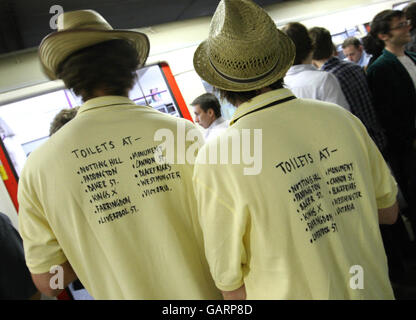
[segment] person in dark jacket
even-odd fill
[[[402,213],[408,217],[415,231],[416,229],[415,182],[416,158],[415,154],[416,138],[415,120],[416,112],[416,54],[405,50],[405,46],[411,41],[409,22],[402,11],[386,10],[376,15],[371,24],[370,37],[381,46],[385,46],[382,53],[368,68],[367,72],[368,82],[374,98],[376,111],[387,136],[387,147],[384,153],[385,158],[389,163],[408,206]],[[399,276],[403,272],[397,272]]]
[[[0,266],[0,300],[14,300],[39,299],[40,295],[32,281],[30,273],[26,265],[23,249],[22,239],[17,231],[13,226],[8,216],[0,212],[0,257],[1,261]]]
[[[410,40],[410,26],[402,11],[386,10],[375,16],[371,24],[371,36],[384,43],[385,47],[381,55],[367,70],[369,85],[374,97],[376,108],[381,122],[386,132],[388,141],[386,156],[398,181],[399,185],[410,208],[414,208],[415,191],[414,186],[416,132],[415,126],[416,106],[416,54],[405,50],[405,46]],[[410,217],[414,226],[416,226],[415,215],[413,211]]]

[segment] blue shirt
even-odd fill
[[[369,64],[370,58],[371,60],[372,55],[367,54],[365,51],[363,51],[361,57],[357,63],[356,61],[356,64],[364,68],[365,67]],[[345,58],[344,61],[348,61],[351,62],[351,61],[347,59],[349,58]]]

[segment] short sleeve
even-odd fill
[[[206,255],[215,284],[220,290],[227,291],[235,290],[243,285],[243,268],[246,261],[246,251],[243,240],[246,235],[249,214],[247,208],[233,203],[233,197],[228,193],[233,187],[224,183],[225,177],[219,173],[223,170],[216,170],[217,165],[199,164],[198,160],[195,166],[193,182],[198,205],[199,220],[203,231],[205,250]]]
[[[19,182],[18,192],[19,212],[19,230],[23,240],[26,260],[28,267],[32,274],[37,274],[49,272],[51,267],[55,265],[59,265],[63,263],[67,260],[57,240],[53,231],[50,226],[46,217],[44,211],[34,187],[30,185],[26,168],[25,168]]]
[[[379,151],[375,148],[374,153],[375,153],[373,163],[372,171],[374,186],[375,188],[377,205],[378,209],[382,209],[390,207],[397,201],[397,196],[398,190],[396,181],[392,175],[390,170]],[[371,143],[375,143],[372,140]]]

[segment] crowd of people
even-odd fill
[[[51,138],[30,155],[21,174],[18,191],[20,235],[23,239],[26,263],[36,288],[45,295],[55,296],[77,279],[94,299],[395,299],[394,283],[406,282],[405,252],[401,242],[406,230],[402,217],[407,218],[415,231],[416,139],[416,53],[411,52],[415,3],[403,11],[385,10],[374,17],[369,35],[362,41],[348,38],[342,46],[346,59],[338,58],[329,30],[319,27],[308,29],[299,22],[291,22],[280,30],[264,9],[249,0],[221,0],[212,18],[208,38],[199,45],[194,55],[194,68],[200,77],[216,89],[197,98],[191,104],[195,112],[195,122],[207,130],[201,138],[197,126],[189,121],[161,113],[147,106],[138,106],[127,97],[134,83],[137,69],[145,64],[150,45],[146,35],[135,31],[114,30],[100,14],[91,10],[65,12],[60,17],[60,29],[44,38],[38,50],[43,69],[50,79],[60,79],[84,101],[84,105],[51,126]],[[217,96],[238,107],[230,121],[224,120]],[[253,173],[245,168],[247,157],[255,158],[262,164],[259,172]],[[51,286],[51,280],[58,276],[50,270],[57,265],[62,272],[62,286]],[[156,139],[167,132],[175,138],[162,143]],[[197,147],[189,137],[207,141]],[[183,161],[191,153],[196,155],[195,162]],[[173,159],[168,156],[173,149],[177,153]],[[32,285],[26,296],[35,292]],[[399,192],[404,200],[398,201]]]

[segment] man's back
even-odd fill
[[[245,285],[248,299],[392,299],[393,294],[388,277],[387,264],[379,229],[377,209],[390,206],[395,202],[396,186],[382,157],[360,122],[348,112],[332,104],[303,99],[296,99],[263,109],[263,105],[291,97],[290,91],[283,89],[265,93],[240,106],[234,117],[235,123],[225,132],[233,137],[237,135],[240,129],[262,129],[262,170],[259,175],[247,176],[243,174],[244,164],[206,165],[201,163],[202,149],[195,168],[194,182],[201,209],[201,223],[204,231],[207,255],[217,286],[223,290],[232,290],[242,281]],[[213,141],[204,146],[204,150],[208,150]]]
[[[349,110],[349,106],[343,93],[339,83],[335,76],[329,73],[318,70],[310,64],[302,64],[293,66],[290,68],[284,79],[285,84],[297,97],[315,99],[337,104]]]
[[[155,162],[158,143],[154,139],[155,132],[162,128],[173,133],[175,149],[178,130],[187,131],[195,127],[189,122],[165,115],[148,107],[135,106],[128,98],[114,96],[91,99],[81,107],[76,117],[31,155],[23,172],[19,190],[21,232],[26,236],[25,248],[28,266],[32,273],[48,272],[51,264],[61,264],[67,259],[87,290],[95,299],[216,299],[221,297],[213,283],[203,255],[202,237],[195,217],[196,209],[191,182],[193,166],[186,164],[159,164]],[[31,238],[35,234],[40,235],[39,228],[43,238]]]

